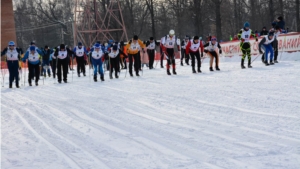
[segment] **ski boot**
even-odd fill
[[[16,84],[16,88],[20,88],[19,84]]]
[[[247,68],[244,66],[244,60],[242,58],[241,63],[241,68],[243,69]]]
[[[118,79],[119,77],[117,73],[115,73],[115,78]]]
[[[270,65],[274,65],[274,63],[272,59],[270,62]]]
[[[176,70],[174,68],[172,73],[175,75],[177,75]]]
[[[183,66],[183,62],[181,60],[181,66]]]
[[[216,65],[216,70],[219,71],[220,71],[219,67],[217,66]]]
[[[64,83],[68,83],[67,82],[66,78],[64,81],[63,79]]]
[[[38,82],[35,82],[35,85],[38,86]]]
[[[101,75],[100,77],[101,81],[104,81],[104,75]]]
[[[94,82],[97,82],[97,76],[94,76]]]
[[[78,77],[80,77],[80,73],[79,72]]]
[[[171,70],[167,69],[167,75],[171,75],[170,71]]]
[[[192,73],[196,73],[196,71],[194,67],[192,70]]]
[[[202,72],[199,67],[197,71],[198,73],[202,73]]]
[[[264,62],[266,66],[270,66],[269,65],[268,61],[266,61]]]
[[[83,72],[83,76],[86,76],[85,72],[84,74]]]
[[[112,74],[109,75],[110,79],[114,79],[113,78]]]
[[[210,71],[214,71],[212,67],[209,68]]]
[[[31,81],[28,81],[30,87],[31,85],[32,87],[32,85]]]
[[[280,63],[276,60],[274,60],[275,63]]]
[[[140,76],[137,70],[136,72],[136,76]]]
[[[9,86],[9,88],[12,88],[12,83],[10,83]]]
[[[131,72],[129,72],[130,76],[133,77],[133,73]]]

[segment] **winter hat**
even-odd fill
[[[281,21],[283,20],[283,17],[281,16],[280,15],[277,19]]]
[[[244,25],[245,29],[247,27],[251,27],[250,26],[249,22],[245,22]]]
[[[138,36],[136,35],[134,35],[133,40],[138,40]]]
[[[30,43],[31,45],[35,44],[35,41],[33,41]]]
[[[47,49],[48,47],[46,44],[44,48]]]
[[[30,49],[30,51],[35,51],[35,46],[31,46]]]
[[[266,29],[265,25],[263,28],[264,29]]]
[[[120,43],[121,46],[124,46],[124,42],[122,40]]]
[[[150,40],[154,40],[154,38],[152,37],[150,37]]]
[[[113,49],[115,52],[118,48],[118,46],[116,45],[115,46],[114,44]]]
[[[268,33],[268,36],[274,36],[274,32],[272,31]]]
[[[174,30],[170,30],[169,33],[169,35],[173,36],[175,33],[175,31]]]
[[[199,40],[199,37],[198,36],[194,36],[194,40]]]
[[[60,49],[65,49],[65,45],[63,44],[61,44],[60,47]]]
[[[7,44],[10,46],[15,46],[15,45],[14,41],[11,41]]]
[[[96,43],[95,45],[95,49],[100,49],[100,44]]]
[[[82,42],[78,42],[78,46],[82,46]]]

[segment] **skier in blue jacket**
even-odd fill
[[[37,87],[38,85],[38,83],[40,71],[40,67],[39,67],[41,63],[40,58],[41,60],[40,55],[43,55],[43,52],[39,53],[35,46],[32,46],[29,48],[30,52],[28,50],[25,54],[25,55],[22,60],[25,63],[28,58],[28,68],[29,72],[28,81],[29,85],[32,86],[32,82],[31,82],[33,77],[35,76],[35,83]]]
[[[1,53],[1,56],[6,56],[7,68],[8,66],[9,74],[9,88],[12,88],[12,83],[14,80],[15,78],[16,83],[16,87],[19,88],[19,73],[18,69],[20,68],[19,63],[20,58],[21,58],[20,54],[22,54],[22,53],[21,49],[17,48],[16,47],[14,41],[10,41],[8,44],[8,48],[7,46]]]

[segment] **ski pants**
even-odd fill
[[[190,56],[189,58],[190,54],[186,54],[186,50],[184,49],[182,49],[181,52],[181,63],[185,57],[185,62],[188,63],[189,63]]]
[[[160,45],[160,50],[161,58],[160,56],[161,67],[163,67],[163,65],[164,53],[161,46]]]
[[[63,80],[66,81],[67,79],[68,69],[69,63],[69,59],[68,57],[64,59],[58,59],[57,62],[57,73],[58,81],[62,81],[62,71],[63,73]]]
[[[120,70],[119,62],[120,58],[118,57],[114,58],[110,58],[110,67],[111,65],[110,70],[110,77],[115,70],[115,72],[116,76],[117,74]]]
[[[265,59],[264,57],[266,63],[268,60],[268,55],[270,52],[270,61],[274,60],[273,59],[274,52],[271,44],[266,45],[264,44],[263,46],[265,50]]]
[[[129,56],[129,72],[132,73],[133,59],[134,61],[134,69],[136,72],[137,73],[138,73],[140,68],[141,68],[141,59],[140,52],[136,53],[138,54],[131,54],[127,55]]]
[[[92,59],[92,62],[94,70],[94,77],[97,76],[97,72],[98,73],[102,76],[104,76],[103,63],[101,58],[99,59]]]
[[[84,56],[79,57],[77,56],[76,55],[77,69],[77,73],[80,74],[82,72],[84,75],[86,71],[85,68],[85,63]]]
[[[166,67],[167,65],[167,69],[171,69],[170,68],[171,63],[174,70],[175,68],[175,64],[176,66],[175,59],[175,55],[174,48],[167,48],[166,53],[167,63]]]
[[[44,75],[45,75],[47,70],[48,74],[49,76],[50,74],[50,61],[48,60],[43,60],[42,62],[42,66]]]
[[[197,59],[197,67],[199,70],[201,66],[200,53],[198,52],[194,52],[196,53],[191,52],[190,54],[192,61],[192,67],[194,70],[195,66],[195,59]]]
[[[147,51],[149,58],[149,68],[152,69],[153,67],[155,55],[155,50],[147,50]]]
[[[240,45],[241,50],[243,54],[242,55],[242,62],[243,64],[246,57],[247,55],[248,57],[248,65],[252,64],[251,63],[251,46],[249,42],[242,42]]]
[[[39,78],[40,74],[39,76],[40,70],[40,65],[38,64],[31,64],[29,61],[28,64],[28,68],[29,72],[28,81],[30,84],[32,80],[35,76],[35,82],[38,82]]]
[[[9,84],[11,85],[14,79],[16,80],[16,85],[18,85],[19,81],[19,70],[18,72],[19,66],[19,62],[18,60],[10,61],[8,59],[7,64],[7,65],[9,72]]]

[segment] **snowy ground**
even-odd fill
[[[19,89],[8,89],[5,82],[6,87],[1,89],[1,151],[1,162],[2,168],[9,169],[80,169],[190,169],[300,169],[300,61],[282,61],[274,66],[265,67],[258,59],[253,63],[253,69],[241,70],[238,62],[221,62],[221,72],[208,72],[208,58],[202,67],[203,74],[192,74],[190,66],[178,67],[176,76],[167,76],[165,69],[145,70],[142,77],[125,78],[122,70],[120,79],[109,80],[106,72],[105,82],[89,82],[89,77],[80,77],[74,76],[73,82],[66,84],[53,84],[53,78],[47,78],[44,85],[30,87],[26,86]],[[70,74],[68,80],[72,82]]]

